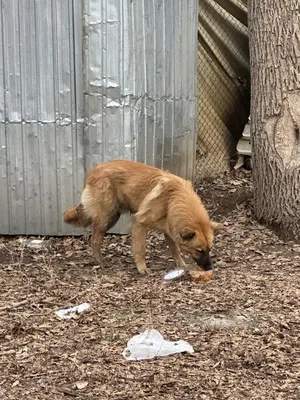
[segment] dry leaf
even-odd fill
[[[102,286],[102,288],[111,288],[115,286],[115,284],[111,283],[103,283]]]

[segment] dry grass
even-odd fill
[[[188,280],[166,283],[162,281],[163,274],[174,267],[160,235],[151,235],[148,241],[150,264],[153,274],[149,277],[139,277],[132,262],[129,237],[110,236],[106,238],[105,253],[110,265],[104,270],[95,265],[89,246],[83,239],[50,239],[49,246],[40,251],[28,248],[23,238],[0,238],[0,287],[0,399],[70,399],[190,399],[279,399],[291,400],[300,398],[299,284],[300,278],[300,245],[283,243],[269,230],[258,224],[251,216],[251,184],[248,174],[240,173],[203,185],[198,189],[213,216],[226,221],[226,229],[217,237],[213,251],[215,266],[215,280],[197,284]],[[148,361],[126,362],[121,355],[128,339],[150,326],[157,328],[167,340],[185,339],[193,345],[195,352],[194,356],[183,354]],[[88,301],[92,309],[77,319],[62,322],[55,317],[55,310]]]

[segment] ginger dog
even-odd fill
[[[151,230],[158,230],[163,232],[167,243],[178,267],[186,267],[181,255],[181,250],[190,254],[199,266],[206,270],[212,269],[210,253],[215,231],[221,229],[221,224],[211,221],[203,204],[193,189],[191,182],[163,170],[137,162],[116,160],[99,165],[88,172],[85,182],[85,186],[81,196],[81,204],[77,206],[71,206],[64,213],[64,222],[79,227],[87,227],[92,225],[92,249],[95,259],[102,265],[101,244],[105,233],[115,225],[122,213],[131,213],[133,217],[132,243],[134,259],[138,270],[142,275],[149,272],[145,262],[146,244],[147,233]]]

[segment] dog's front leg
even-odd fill
[[[174,259],[176,263],[177,267],[181,268],[185,268],[186,266],[186,265],[181,255],[180,249],[176,242],[171,238],[167,232],[164,232],[165,239],[167,244]]]
[[[146,241],[148,230],[146,226],[141,224],[137,222],[135,222],[132,232],[132,242],[133,254],[136,265],[138,270],[140,274],[150,273],[150,271],[146,266],[145,260],[146,250]]]

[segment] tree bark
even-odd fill
[[[277,227],[280,234],[286,238],[300,240],[300,234],[300,4],[299,0],[249,0],[249,25],[250,47],[251,77],[251,127],[253,150],[254,209],[258,219]]]

